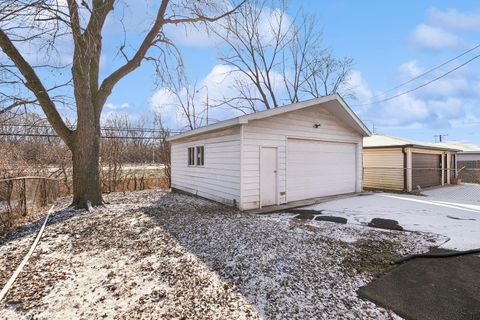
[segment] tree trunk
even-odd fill
[[[92,116],[87,119],[78,118],[77,129],[75,135],[75,140],[72,147],[73,173],[73,200],[72,207],[88,209],[88,205],[95,206],[102,205],[103,203],[101,188],[99,159],[100,151],[100,126],[99,119],[96,119]]]

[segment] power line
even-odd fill
[[[393,91],[422,77],[436,70],[465,55],[475,50],[480,47],[480,43],[472,48],[448,60],[443,63],[424,72],[407,81],[400,84],[390,89],[383,92],[382,95],[384,95],[389,92]]]
[[[130,127],[126,128],[106,127],[101,127],[101,130],[116,131],[130,131],[128,132],[135,131],[153,133],[163,132],[162,131],[162,129],[148,128],[140,128]],[[49,125],[38,124],[14,123],[12,124],[8,123],[6,124],[0,125],[0,127],[16,127],[37,128],[41,128],[52,129],[53,131],[53,127]],[[175,132],[177,131],[172,131]]]
[[[412,89],[406,91],[387,98],[368,103],[356,105],[357,106],[363,106],[376,104],[389,101],[396,98],[409,93],[415,91],[428,85],[448,75],[457,70],[476,59],[480,57],[480,54],[479,54],[470,59],[458,66],[439,76],[427,82]]]

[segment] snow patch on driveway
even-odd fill
[[[371,195],[341,199],[307,207],[305,209],[323,210],[322,214],[339,216],[347,218],[349,223],[367,225],[373,218],[379,218],[396,220],[406,230],[435,233],[446,237],[450,239],[439,247],[446,249],[459,250],[468,250],[480,247],[480,185],[469,184],[458,186],[451,186],[424,191],[425,196],[382,193],[376,193]]]

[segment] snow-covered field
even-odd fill
[[[366,196],[346,198],[303,208],[304,209],[322,210],[322,214],[347,218],[349,223],[366,225],[374,218],[380,218],[397,220],[404,229],[409,230],[435,233],[445,236],[450,239],[440,246],[445,249],[462,250],[480,248],[480,184],[464,184],[459,186],[448,186],[424,191],[424,196],[382,193],[377,193]]]
[[[385,231],[354,225],[286,219],[284,215],[258,216],[239,212],[220,205],[188,196],[150,190],[106,195],[109,206],[96,209],[92,212],[64,210],[54,215],[31,259],[0,306],[0,318],[13,319],[92,319],[96,318],[141,319],[244,319],[248,318],[309,319],[397,319],[396,315],[356,296],[356,290],[390,267],[388,262],[408,253],[427,251],[429,247],[440,244],[444,239],[431,234],[408,232]],[[3,286],[28,249],[39,227],[40,221],[0,239],[0,287]]]

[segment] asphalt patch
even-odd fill
[[[367,299],[385,308],[392,310],[400,316],[406,319],[447,320],[480,319],[480,278],[477,273],[480,268],[480,257],[474,254],[444,258],[414,259],[399,266],[373,282],[359,289],[358,293],[360,297]],[[442,252],[452,252],[444,250]]]
[[[342,224],[346,224],[347,223],[347,219],[343,217],[329,216],[317,216],[315,219],[315,220],[320,221],[325,221],[334,222]]]
[[[291,209],[293,210],[289,210],[288,212],[296,214],[311,214],[315,215],[322,214],[322,212],[323,210],[303,209]]]
[[[368,222],[368,226],[378,228],[392,230],[396,230],[400,231],[404,230],[402,226],[398,224],[398,221],[390,219],[374,218],[374,220],[373,218],[369,224]]]
[[[307,220],[312,220],[315,216],[315,214],[307,213],[303,213],[299,214],[293,217],[296,219]]]

